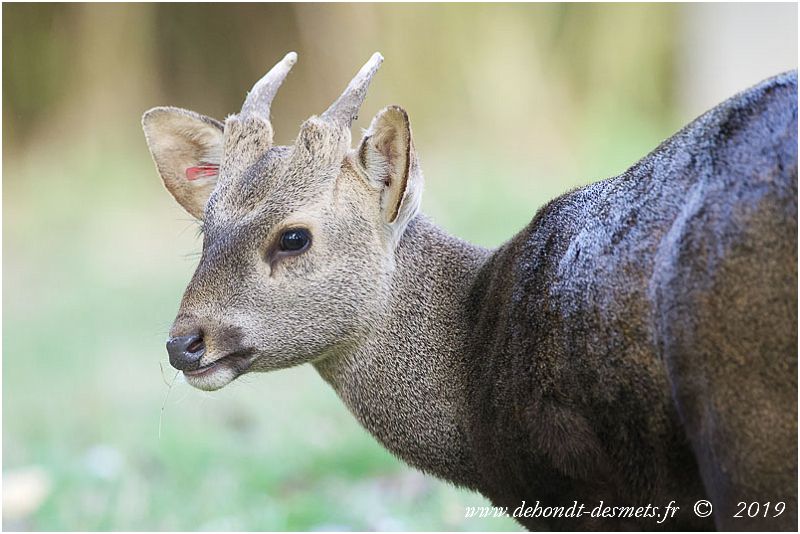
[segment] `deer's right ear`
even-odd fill
[[[222,153],[224,125],[214,119],[183,109],[168,107],[156,107],[143,114],[142,123],[147,143],[159,173],[167,189],[185,210],[199,220],[203,219],[207,201],[216,184]]]
[[[423,178],[414,148],[408,114],[399,106],[390,106],[380,111],[374,118],[369,128],[364,134],[357,152],[358,162],[370,181],[381,190],[381,212],[385,223],[390,231],[391,240],[396,244],[409,222],[419,210],[421,199]]]

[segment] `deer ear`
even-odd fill
[[[143,115],[142,123],[146,140],[156,166],[166,188],[185,210],[199,220],[203,219],[207,201],[216,184],[222,154],[223,124],[211,118],[183,109],[167,107],[158,107],[148,111]]]
[[[408,114],[399,106],[390,106],[380,111],[375,117],[360,143],[357,155],[359,164],[373,185],[381,189],[381,212],[385,223],[389,225],[395,237],[399,238],[408,223],[417,213],[420,205],[423,180],[414,149]]]

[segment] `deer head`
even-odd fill
[[[369,84],[384,58],[376,52],[327,111],[304,121],[292,146],[275,146],[269,117],[272,99],[298,57],[292,51],[250,90],[240,112],[221,122],[187,110],[162,106],[147,111],[142,119],[146,140],[164,185],[183,208],[203,224],[203,248],[200,262],[185,292],[167,344],[171,365],[182,371],[191,385],[204,390],[219,389],[245,372],[274,370],[316,360],[347,351],[362,343],[385,312],[396,247],[405,227],[419,209],[423,179],[414,151],[407,112],[393,105],[377,113],[356,149],[351,149],[350,127],[364,99]]]

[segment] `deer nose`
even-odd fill
[[[205,346],[201,334],[192,334],[192,335],[172,337],[167,341],[166,346],[169,357],[170,364],[176,369],[184,371],[189,371],[194,370],[200,367],[199,363],[205,351]]]

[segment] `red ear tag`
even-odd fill
[[[200,178],[214,176],[218,174],[219,165],[209,164],[203,164],[201,165],[187,168],[185,172],[187,180],[192,181]]]

